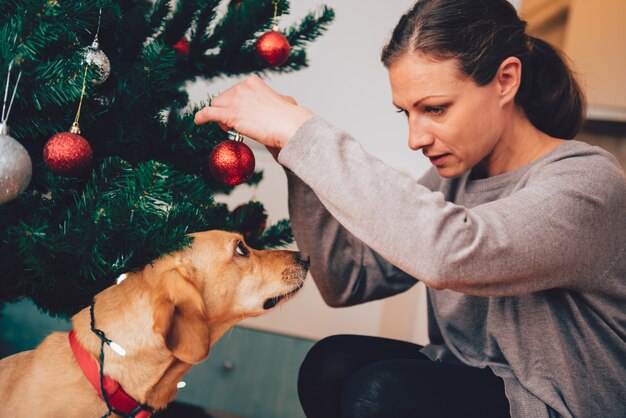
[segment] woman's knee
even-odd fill
[[[311,381],[316,384],[320,382],[333,383],[343,382],[351,376],[353,372],[368,364],[389,359],[402,358],[427,358],[419,352],[420,346],[402,341],[393,340],[376,337],[346,334],[348,335],[336,335],[324,338],[316,343],[307,354],[301,366],[299,374],[299,386]]]
[[[316,343],[307,354],[300,368],[298,379],[298,393],[301,405],[307,417],[318,417],[329,418],[338,417],[341,388],[344,382],[349,376],[349,369],[345,362],[346,354],[349,349],[350,336],[338,335],[325,338]]]
[[[355,372],[346,383],[343,388],[341,400],[341,416],[348,418],[377,418],[387,416],[392,416],[388,413],[394,409],[395,396],[394,389],[397,389],[397,385],[392,382],[393,378],[385,368],[376,364],[372,364],[364,367]]]
[[[330,336],[318,341],[309,351],[302,362],[299,373],[299,386],[308,382],[331,379],[341,373],[345,365],[349,342],[351,336],[345,335]]]

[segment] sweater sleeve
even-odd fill
[[[386,297],[405,291],[415,284],[416,280],[387,261],[357,238],[339,223],[324,206],[314,192],[290,170],[286,170],[289,190],[289,214],[295,239],[303,256],[309,258],[311,275],[326,303],[331,306],[348,306]]]
[[[547,169],[534,182],[505,198],[486,203],[469,209],[446,201],[441,193],[435,192],[394,170],[366,152],[353,138],[318,117],[313,117],[304,124],[279,154],[279,160],[290,172],[290,215],[298,227],[294,232],[299,245],[309,252],[325,252],[323,264],[330,264],[339,259],[344,267],[337,270],[313,265],[319,260],[312,259],[312,270],[323,293],[336,295],[339,302],[354,301],[363,296],[384,297],[384,293],[376,282],[397,269],[435,289],[448,289],[481,296],[517,295],[557,287],[581,288],[591,284],[583,281],[587,274],[597,277],[598,268],[608,268],[622,250],[623,241],[613,219],[623,222],[626,190],[623,174],[611,164],[592,175],[586,168],[563,170],[558,163]],[[316,206],[320,220],[307,224],[310,216],[300,212],[298,208]],[[339,281],[327,276],[349,274],[348,285],[334,288]],[[377,274],[367,277],[373,264],[378,270]]]

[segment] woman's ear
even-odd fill
[[[514,102],[514,100],[521,83],[522,71],[522,64],[518,57],[507,57],[501,64],[496,74],[496,78],[495,79],[497,83],[498,93],[500,96],[500,103],[504,105],[510,102]]]
[[[154,328],[155,332],[162,335],[166,346],[179,360],[191,364],[195,364],[202,361],[208,356],[210,347],[210,334],[208,317],[203,299],[199,290],[187,276],[184,270],[175,267],[164,272],[160,285],[159,294],[154,303]]]

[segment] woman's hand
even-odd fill
[[[269,148],[282,148],[295,133],[302,124],[314,114],[308,110],[298,106],[293,98],[278,94],[257,76],[252,76],[233,86],[213,99],[210,106],[206,107],[195,114],[195,124],[201,124],[212,121],[217,123],[225,130],[234,129],[246,136],[261,143]]]

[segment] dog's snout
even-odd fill
[[[296,252],[295,254],[294,252],[294,258],[297,264],[303,268],[303,269],[308,270],[310,264],[309,257],[304,258],[300,252]]]

